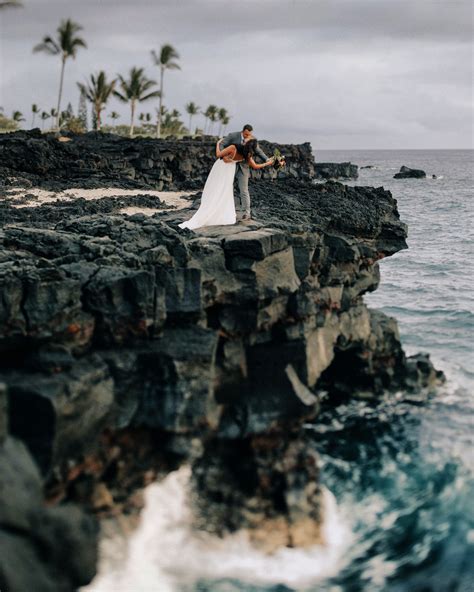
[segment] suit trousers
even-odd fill
[[[244,167],[237,165],[237,169],[235,177],[237,181],[239,190],[240,200],[240,204],[244,214],[250,215],[250,196],[248,186],[249,181],[250,173],[248,166]]]

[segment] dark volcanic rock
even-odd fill
[[[304,547],[323,542],[320,527],[323,516],[324,504],[322,492],[319,482],[318,458],[311,445],[307,444],[305,434],[296,432],[291,434],[277,433],[258,436],[238,441],[228,440],[210,440],[201,456],[193,465],[192,491],[194,504],[196,508],[196,526],[219,535],[245,528],[249,531],[251,540],[267,552],[272,552],[283,546],[294,547]]]
[[[375,322],[360,300],[363,293],[376,288],[380,277],[376,261],[405,247],[406,226],[400,222],[395,201],[383,188],[349,187],[333,182],[316,185],[295,180],[259,181],[251,185],[256,225],[205,229],[199,234],[180,231],[154,217],[88,215],[64,217],[59,223],[40,217],[41,228],[32,228],[29,221],[41,213],[41,208],[30,208],[23,222],[5,226],[0,254],[0,275],[3,279],[0,345],[4,352],[4,378],[11,386],[14,433],[25,439],[45,471],[64,455],[62,441],[61,380],[74,385],[74,370],[97,377],[97,387],[103,400],[90,424],[96,430],[112,407],[134,409],[136,421],[164,430],[187,433],[201,426],[220,425],[219,432],[236,437],[264,431],[273,423],[311,415],[312,398],[307,394],[334,359],[337,368],[340,350],[350,351],[361,370],[374,376],[373,392],[403,383],[404,359],[397,337],[389,348],[393,355],[395,345],[399,362],[391,377],[382,380],[382,371],[366,362],[368,351],[375,351],[371,339],[383,320]],[[94,350],[107,363],[106,349],[119,345],[136,358],[129,377],[133,388],[125,397],[115,378],[84,356]],[[38,433],[29,433],[31,420],[22,416],[20,400],[37,401],[45,422],[37,424]],[[49,385],[27,373],[19,377],[12,368],[13,360],[22,358],[30,372],[46,372]],[[76,428],[64,423],[72,448],[81,446],[85,428],[79,420]],[[92,384],[80,378],[77,389],[89,393],[81,403],[87,409],[89,398],[95,396]],[[173,225],[187,215],[182,210],[169,223]],[[151,341],[146,356],[140,346]],[[211,405],[213,392],[220,407]]]
[[[136,421],[164,430],[190,432],[201,426],[218,426],[221,433],[236,437],[266,431],[271,424],[311,415],[313,404],[309,391],[342,350],[352,351],[358,366],[388,388],[403,382],[404,360],[397,338],[389,349],[397,348],[399,363],[391,378],[381,379],[382,371],[365,362],[378,326],[360,300],[363,293],[376,288],[380,277],[376,260],[405,248],[406,226],[400,222],[395,201],[383,188],[349,187],[333,182],[316,185],[295,180],[259,181],[251,185],[254,215],[259,222],[253,225],[209,228],[198,234],[174,230],[173,225],[188,214],[180,210],[167,224],[156,217],[82,215],[82,203],[78,203],[79,216],[67,216],[59,222],[41,217],[37,229],[30,225],[42,208],[30,208],[23,222],[5,225],[0,260],[2,284],[0,348],[4,351],[2,377],[11,387],[13,433],[25,440],[45,471],[77,446],[80,451],[86,424],[97,431],[103,419],[123,408],[134,410]],[[126,395],[107,370],[110,360],[107,349],[121,345],[135,360],[127,377],[133,387]],[[77,411],[101,393],[95,414],[81,424],[82,411],[74,414],[77,424],[61,411],[65,383],[70,390],[77,379]],[[43,411],[35,433],[22,400]],[[62,419],[69,442],[64,445]],[[18,359],[28,372],[19,373]],[[148,354],[140,351],[146,342]],[[35,371],[46,375],[46,383]],[[211,404],[214,393],[218,406]]]
[[[38,469],[23,443],[13,437],[8,437],[0,443],[0,548],[0,589],[15,592],[27,590],[50,592],[61,590],[72,592],[81,586],[88,584],[95,574],[98,551],[97,545],[98,525],[94,519],[83,514],[77,507],[69,505],[53,508],[44,508],[42,485]]]
[[[417,169],[412,169],[403,165],[400,169],[399,173],[396,173],[393,178],[397,179],[414,178],[426,178],[426,174],[425,171]]]
[[[320,179],[358,179],[358,166],[350,163],[351,162],[337,163],[323,163],[315,162],[315,178]]]
[[[30,186],[34,184],[53,189],[76,186],[84,188],[110,187],[133,188],[152,188],[160,190],[198,189],[202,188],[215,158],[215,141],[208,138],[173,140],[163,140],[138,138],[132,139],[111,134],[92,132],[80,135],[68,134],[70,141],[61,143],[53,134],[41,134],[39,130],[32,130],[0,135],[0,173],[4,185]],[[287,166],[277,173],[279,178],[288,177],[306,179],[314,177],[314,160],[310,143],[298,145],[277,145],[286,159]],[[257,178],[268,178],[277,175],[272,169],[251,172]],[[276,145],[262,140],[261,146],[270,157]]]
[[[431,388],[440,380],[426,356],[406,359],[394,320],[365,306],[363,294],[376,289],[380,278],[378,260],[406,248],[406,226],[399,219],[396,202],[387,190],[369,187],[348,187],[333,181],[318,184],[303,179],[256,179],[250,184],[254,222],[185,232],[176,226],[190,215],[190,210],[159,211],[151,217],[120,215],[114,203],[78,200],[18,209],[0,202],[0,413],[8,396],[8,430],[4,419],[0,421],[0,443],[22,441],[56,494],[49,497],[64,502],[76,500],[92,511],[133,506],[127,500],[134,489],[155,478],[162,456],[193,459],[196,523],[214,532],[249,528],[256,542],[268,538],[270,548],[319,542],[321,517],[324,512],[316,460],[305,444],[300,425],[305,421],[317,421],[321,391],[328,392],[328,405],[351,396],[377,399],[387,392]],[[34,530],[30,523],[12,533],[5,525],[9,562],[2,565],[4,589],[48,589],[51,570],[58,569],[57,582],[67,590],[92,577],[93,545],[88,553],[84,542],[94,535],[83,525],[76,512],[61,504]],[[101,184],[118,151],[126,151],[128,162],[154,158],[176,168],[166,182],[169,189],[184,173],[179,167],[178,149],[203,153],[192,141],[189,146],[94,136],[75,139],[64,146],[51,137],[11,134],[13,156],[0,156],[20,163],[26,146],[31,151],[28,168],[46,171],[53,161],[61,171],[66,155],[73,161],[81,154],[89,171],[93,160],[109,163],[91,173]],[[64,553],[79,547],[66,559],[53,540],[49,557],[36,566],[38,540],[50,541],[53,520],[58,524],[57,544],[64,542]],[[44,588],[28,584],[29,567],[10,571],[10,556],[29,566]],[[29,520],[20,499],[17,506],[13,495],[11,511],[19,522]],[[20,461],[17,479],[30,479],[31,460]],[[293,174],[303,176],[308,157]],[[100,144],[102,152],[95,156],[91,146]],[[18,457],[29,459],[25,447]],[[142,450],[133,458],[134,445]]]

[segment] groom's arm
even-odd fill
[[[230,133],[222,140],[221,145],[222,148],[225,148],[234,143],[235,143],[235,141],[232,137],[236,134],[234,133]]]

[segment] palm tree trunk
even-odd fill
[[[33,111],[32,120],[32,129],[34,128],[35,118],[35,114]]]
[[[163,85],[164,73],[164,69],[165,68],[161,67],[160,72],[160,92],[159,109],[157,125],[157,138],[161,138],[162,111],[163,97]]]
[[[96,106],[96,113],[97,127],[97,131],[100,131],[101,129],[101,106],[99,105],[100,106]]]
[[[130,137],[133,137],[134,129],[134,125],[135,105],[135,101],[133,98],[131,101],[131,116],[130,133]]]
[[[191,127],[192,119],[192,115],[190,115],[189,120],[189,134],[192,135]]]
[[[66,61],[66,58],[63,54],[62,60],[61,71],[60,82],[58,98],[57,111],[56,124],[58,131],[59,129],[60,111],[60,106],[62,95],[63,84],[64,76],[65,65]]]

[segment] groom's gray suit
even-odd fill
[[[237,164],[235,178],[237,179],[241,202],[245,214],[250,215],[250,196],[248,186],[250,174],[250,168],[247,162],[242,162]],[[243,140],[242,132],[232,132],[226,136],[221,144],[221,150],[233,144],[242,144]],[[257,146],[256,155],[265,162],[268,158],[261,148]]]

